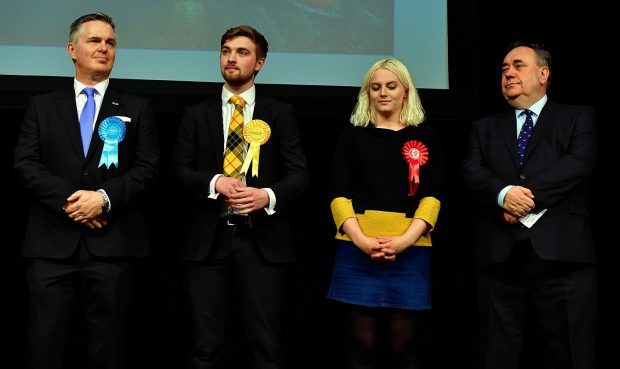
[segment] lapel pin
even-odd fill
[[[112,101],[112,105],[114,105],[118,106],[120,104],[118,102],[114,101]]]

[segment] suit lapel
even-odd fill
[[[257,95],[253,114],[251,119],[259,119],[264,121],[270,126],[272,135],[274,134],[274,128],[269,118],[270,116],[270,112],[272,108],[269,100],[261,99]],[[249,183],[255,183],[257,178],[252,176],[252,166],[251,164],[246,175],[246,181]],[[261,162],[263,166],[267,163],[268,159],[264,159],[269,156],[265,156],[265,150],[263,149],[261,153],[262,154],[261,158],[262,160]]]
[[[511,110],[503,115],[501,119],[500,123],[505,144],[512,160],[514,164],[518,169],[519,166],[519,160],[517,150],[517,142],[516,121],[516,117],[513,110]]]
[[[112,116],[124,115],[124,104],[121,95],[115,91],[108,88],[101,103],[101,107],[99,111],[91,140],[91,143],[88,151],[87,160],[90,160],[95,153],[99,152],[101,145],[102,147],[103,142],[99,136],[98,131],[101,122],[106,118]]]
[[[206,129],[211,133],[206,136],[210,136],[211,143],[215,149],[216,157],[216,162],[221,164],[223,168],[224,136],[221,100],[216,99],[212,99],[207,101],[206,117],[207,123]]]
[[[83,162],[84,159],[80,129],[75,97],[73,89],[68,89],[60,93],[58,100],[58,107],[62,122],[68,134],[69,140],[77,155]]]
[[[270,123],[268,118],[270,114],[272,108],[269,100],[261,99],[257,95],[256,102],[254,110],[252,119],[259,119],[264,121],[268,124],[272,124]]]
[[[258,119],[265,120],[266,122],[266,117],[268,112],[268,108],[266,103],[261,99],[257,96],[254,110],[252,119]]]
[[[527,162],[528,158],[534,150],[538,144],[545,131],[551,126],[550,122],[553,121],[555,114],[555,110],[552,103],[548,101],[543,108],[540,115],[537,120],[533,130],[532,135],[528,144],[524,158],[524,164]]]

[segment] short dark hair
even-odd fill
[[[552,58],[550,52],[545,49],[544,45],[537,43],[520,41],[516,41],[509,44],[508,48],[506,50],[505,55],[512,50],[518,47],[527,47],[533,49],[536,55],[537,59],[537,65],[540,67],[545,66],[551,69]]]
[[[222,34],[220,47],[223,47],[226,41],[236,37],[243,36],[247,37],[254,41],[256,45],[256,52],[258,58],[266,58],[268,51],[268,42],[262,34],[252,27],[247,25],[242,25],[228,29],[223,35]]]
[[[87,22],[94,21],[102,21],[110,25],[113,30],[115,30],[115,24],[112,17],[102,12],[98,12],[84,15],[78,18],[70,24],[69,37],[69,42],[76,42],[79,35],[81,31],[82,25]]]

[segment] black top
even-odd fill
[[[332,178],[333,178],[332,198],[342,197],[351,199],[356,213],[360,214],[367,210],[375,210],[405,213],[408,217],[412,217],[421,199],[428,196],[440,199],[443,166],[441,148],[435,132],[426,122],[416,127],[408,126],[398,131],[380,128],[376,128],[373,124],[363,127],[348,126],[341,134],[335,152]],[[405,160],[402,152],[404,144],[411,140],[415,140],[424,144],[428,150],[428,161],[420,167],[420,184],[415,196],[409,197],[409,165]]]

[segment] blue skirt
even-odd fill
[[[399,254],[394,262],[376,262],[351,242],[347,241],[339,241],[337,248],[330,288],[328,294],[328,298],[334,300],[350,304],[368,307],[384,307],[408,310],[427,310],[431,308],[430,289],[430,247],[411,247]]]

